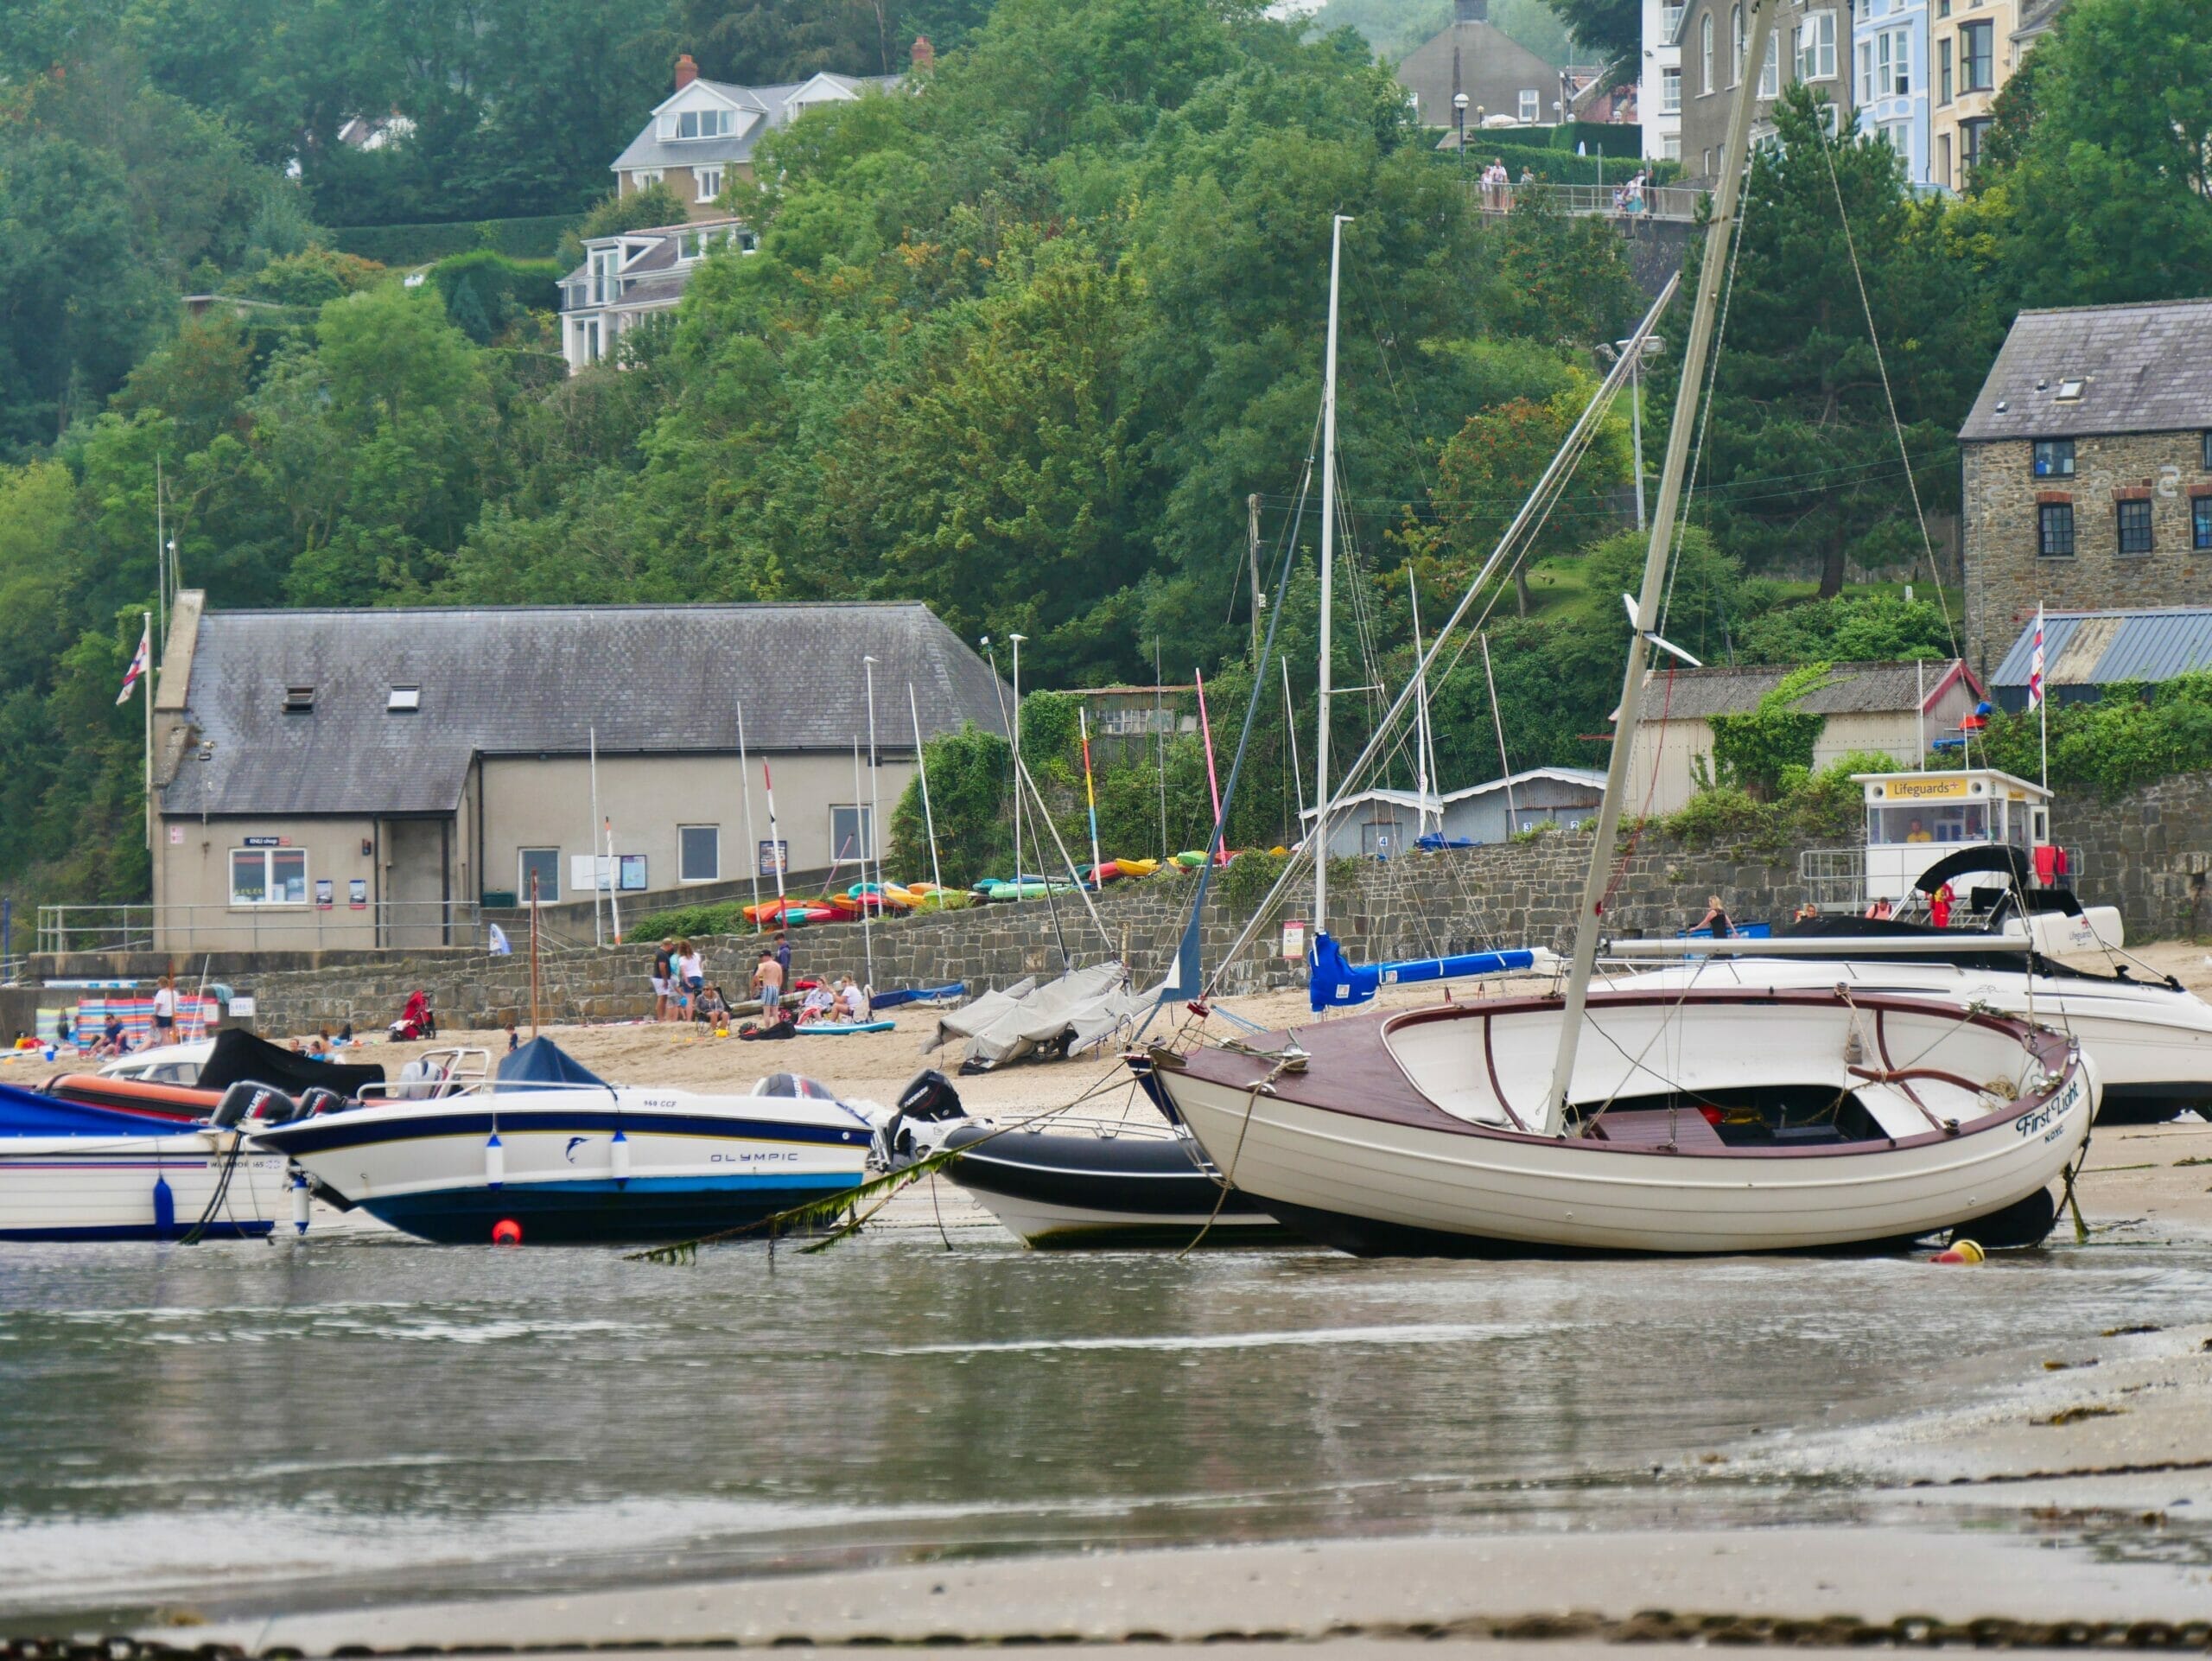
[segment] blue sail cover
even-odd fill
[[[1317,1014],[1330,1007],[1354,1006],[1371,1000],[1381,985],[1445,980],[1528,970],[1534,966],[1534,951],[1522,949],[1357,966],[1347,962],[1339,945],[1326,932],[1317,933],[1310,958],[1309,1003]]]
[[[0,1137],[157,1136],[188,1133],[191,1124],[171,1118],[121,1111],[50,1097],[12,1086],[0,1085]]]
[[[558,1048],[550,1039],[538,1036],[502,1058],[497,1067],[497,1077],[502,1081],[556,1085],[588,1085],[611,1089],[605,1080],[600,1079]]]

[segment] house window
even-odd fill
[[[721,194],[725,170],[720,167],[702,167],[694,169],[698,201],[705,203],[713,201]]]
[[[834,861],[843,862],[874,857],[870,842],[870,815],[866,806],[832,805],[830,811],[831,854]]]
[[[1882,124],[1877,128],[1877,132],[1900,157],[1910,157],[1910,124],[1899,122]]]
[[[2153,551],[2152,504],[2148,500],[2128,500],[2117,503],[2118,538],[2117,550],[2120,554],[2147,554]]]
[[[1662,4],[1661,39],[1666,42],[1672,42],[1678,33],[1686,7],[1682,4]]]
[[[664,169],[636,169],[630,175],[632,191],[640,190],[662,182],[664,175]]]
[[[2071,437],[2034,441],[2032,472],[2034,477],[2070,477],[2075,473],[2075,442]]]
[[[575,326],[576,359],[579,365],[588,365],[597,362],[601,354],[601,331],[599,320],[594,318],[578,321]]]
[[[1700,19],[1701,77],[1700,83],[1700,95],[1714,91],[1713,66],[1713,19],[1709,12]]]
[[[526,907],[531,901],[533,877],[536,884],[535,897],[540,904],[554,903],[560,899],[559,869],[560,856],[558,849],[519,849],[517,901]]]
[[[679,139],[710,138],[726,135],[731,129],[733,112],[725,108],[682,111],[677,118],[676,137]]]
[[[305,906],[308,901],[306,850],[284,848],[249,848],[231,850],[231,906]]]
[[[2209,430],[2201,435],[2202,455],[2201,465],[2203,470],[2212,471],[2212,430]]]
[[[2212,497],[2199,496],[2192,500],[2192,547],[2199,550],[2212,550]]]
[[[1743,7],[1739,3],[1731,9],[1731,31],[1732,43],[1730,86],[1739,84],[1743,75],[1747,42],[1744,25]]]
[[[1961,77],[1960,90],[1963,92],[1987,92],[1993,87],[1993,22],[1985,21],[1963,24],[1958,31]]]
[[[1970,175],[1980,162],[1984,139],[1992,123],[1989,118],[1980,118],[1960,122],[1960,161],[1962,178]]]
[[[2075,551],[2074,510],[2072,503],[2045,503],[2039,506],[2038,554],[2044,557],[2072,557]]]
[[[613,297],[616,287],[615,270],[619,256],[613,249],[594,251],[591,255],[589,264],[590,303],[603,306]]]
[[[1770,99],[1779,94],[1779,41],[1777,36],[1770,35],[1765,60],[1760,74],[1758,93],[1759,98]]]
[[[719,881],[719,826],[709,825],[678,826],[679,847],[679,881],[688,883]]]
[[[1796,75],[1799,80],[1833,80],[1836,74],[1836,14],[1832,10],[1809,13],[1796,33]]]
[[[1675,68],[1662,68],[1661,76],[1659,109],[1662,113],[1675,114],[1680,112],[1681,106],[1681,70]]]
[[[1661,137],[1661,159],[1681,162],[1682,153],[1681,135],[1677,134],[1669,134]]]
[[[420,709],[421,691],[420,685],[392,685],[388,691],[387,711],[393,713],[418,713]]]
[[[1950,159],[1951,150],[1951,136],[1947,133],[1936,136],[1935,146],[1936,153],[1935,177],[1937,183],[1948,187],[1953,183]]]
[[[1540,94],[1537,89],[1521,89],[1518,93],[1518,118],[1524,124],[1533,124],[1538,120],[1540,113]]]
[[[1860,73],[1863,89],[1874,97],[1905,96],[1910,92],[1910,31],[1901,29],[1878,31],[1871,43],[1860,44]]]

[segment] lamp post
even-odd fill
[[[1666,341],[1655,334],[1647,338],[1642,351],[1636,353],[1630,365],[1631,388],[1632,449],[1637,530],[1646,529],[1645,488],[1641,432],[1640,377],[1642,362],[1663,353]],[[1608,344],[1600,343],[1596,350],[1608,363],[1633,349],[1633,340],[1624,340]]]
[[[1452,100],[1454,109],[1455,130],[1459,165],[1464,172],[1465,120],[1469,100],[1464,91],[1454,94]]]

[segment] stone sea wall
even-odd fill
[[[1109,891],[1096,901],[1105,939],[1077,896],[874,923],[822,926],[793,931],[794,969],[802,975],[871,977],[878,988],[964,980],[974,990],[1058,972],[1065,951],[1079,963],[1122,954],[1146,984],[1165,973],[1194,878],[1166,876]],[[1566,947],[1588,847],[1580,834],[1551,834],[1524,843],[1363,863],[1356,875],[1331,881],[1331,927],[1356,962],[1426,956],[1519,944]],[[2205,886],[2212,866],[2212,776],[2192,773],[2112,802],[2062,798],[2053,815],[2062,840],[2080,852],[2080,888],[2091,901],[2120,906],[2133,939],[2212,933]],[[238,989],[257,996],[259,1029],[281,1035],[351,1022],[371,1028],[391,1020],[412,990],[426,989],[448,1026],[488,1026],[529,1019],[530,984],[526,939],[517,936],[517,955],[499,958],[443,955],[241,976]],[[1689,846],[1653,830],[1633,838],[1607,907],[1617,934],[1666,933],[1696,921],[1712,892],[1740,920],[1783,920],[1807,897],[1795,851]],[[599,950],[550,947],[541,955],[540,1009],[546,1021],[625,1020],[649,1011],[652,942]],[[1281,919],[1310,915],[1311,888],[1304,886],[1225,969],[1221,984],[1232,993],[1303,983],[1302,965],[1282,958]],[[709,974],[735,997],[748,981],[759,942],[743,934],[702,941]],[[1202,927],[1205,964],[1221,964],[1249,915],[1220,897],[1218,881]]]

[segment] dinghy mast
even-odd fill
[[[1607,893],[1607,881],[1628,786],[1633,741],[1643,699],[1647,641],[1655,635],[1708,357],[1747,164],[1757,75],[1755,70],[1740,76],[1704,250],[1700,283],[1681,371],[1680,385],[1635,613],[1607,776],[1577,919],[1574,949],[1560,1029],[1560,1041],[1549,1089],[1531,1130],[1540,1135],[1561,1135]],[[1753,0],[1744,64],[1763,64],[1778,0]]]

